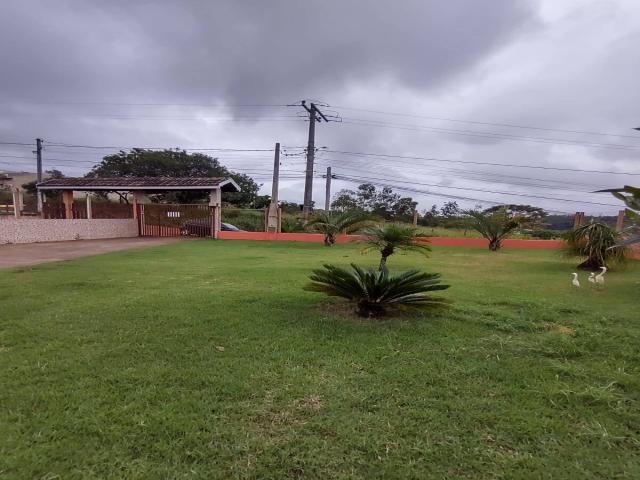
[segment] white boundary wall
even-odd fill
[[[87,239],[125,238],[138,236],[137,219],[73,219],[69,220],[63,219],[22,218],[18,219],[5,218],[0,220],[0,244],[13,243],[30,243]]]

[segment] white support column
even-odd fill
[[[217,238],[217,232],[219,232],[221,228],[221,192],[220,188],[210,190],[209,201],[209,207],[215,207],[214,226],[214,238]]]
[[[88,193],[86,196],[86,203],[87,219],[92,219],[92,201],[91,194]]]
[[[18,189],[20,188],[15,188],[12,193],[14,210],[14,217],[16,218],[20,218],[21,216],[22,204],[22,192]]]

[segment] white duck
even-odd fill
[[[593,272],[589,274],[588,280],[589,282],[594,285],[596,284],[595,275],[595,273]]]
[[[580,283],[578,279],[578,274],[576,273],[572,273],[573,277],[572,284],[574,287],[580,287]]]
[[[602,272],[595,276],[595,282],[600,285],[604,285],[605,282],[604,275],[607,271],[607,268],[605,267],[601,267],[599,268],[603,271]]]

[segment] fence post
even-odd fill
[[[211,237],[218,240],[219,234],[218,236],[219,230],[219,223],[220,207],[215,205],[209,207],[210,211],[211,229]]]
[[[619,210],[618,215],[616,223],[616,231],[620,232],[624,229],[625,211],[626,210]]]
[[[73,219],[73,190],[64,190],[62,194],[65,211],[65,219]]]
[[[418,220],[419,215],[417,210],[414,210],[413,215],[413,226],[417,228]]]
[[[13,201],[14,213],[14,217],[16,218],[20,218],[21,216],[22,202],[22,198],[21,191],[17,188],[15,188],[12,193]]]
[[[574,217],[574,225],[573,227],[574,229],[579,227],[582,225],[584,218],[584,212],[576,212],[575,216]]]

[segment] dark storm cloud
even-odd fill
[[[639,23],[640,5],[634,0],[519,0],[431,0],[235,1],[9,0],[2,3],[0,21],[0,141],[31,141],[37,136],[45,138],[45,167],[57,167],[69,174],[82,174],[106,152],[55,147],[55,141],[96,145],[267,148],[277,141],[289,146],[305,145],[307,124],[295,116],[296,108],[247,108],[237,104],[283,104],[310,97],[331,103],[346,122],[319,125],[315,144],[339,150],[496,163],[582,169],[638,172],[638,149],[616,149],[566,144],[565,140],[640,145],[640,139],[594,136],[428,119],[420,115],[562,129],[632,134],[630,126],[639,126],[640,89],[634,88],[640,75]],[[318,156],[318,172],[331,164],[337,172],[440,185],[440,192],[472,196],[490,201],[522,201],[568,211],[580,205],[473,191],[480,189],[614,202],[585,192],[639,178],[561,171],[350,156],[327,152]],[[1,146],[0,155],[15,155],[23,158],[0,157],[0,169],[32,169],[32,146]],[[270,156],[219,155],[227,166],[269,172]],[[282,180],[282,199],[301,201],[302,182],[290,178]],[[558,144],[496,137],[495,133],[561,139]],[[294,174],[303,170],[303,157],[285,157],[282,168]],[[446,198],[414,193],[423,209]],[[383,115],[344,107],[407,113],[408,117]],[[581,207],[588,211],[616,211],[615,206]],[[317,181],[315,201],[322,202],[322,189]],[[557,189],[536,188],[546,180]],[[336,180],[336,190],[352,185]],[[432,128],[456,130],[460,133],[428,130]],[[258,180],[269,186],[265,172]]]
[[[437,85],[478,62],[488,52],[506,42],[534,18],[530,2],[507,0],[480,2],[471,0],[437,1],[408,0],[400,2],[353,0],[335,2],[269,1],[207,1],[187,2],[175,1],[157,2],[88,2],[84,1],[32,2],[5,2],[0,47],[4,71],[0,85],[5,98],[78,98],[80,93],[89,99],[172,97],[185,100],[214,101],[219,99],[229,103],[261,103],[295,101],[301,96],[329,95],[349,84],[383,78],[421,90]]]

